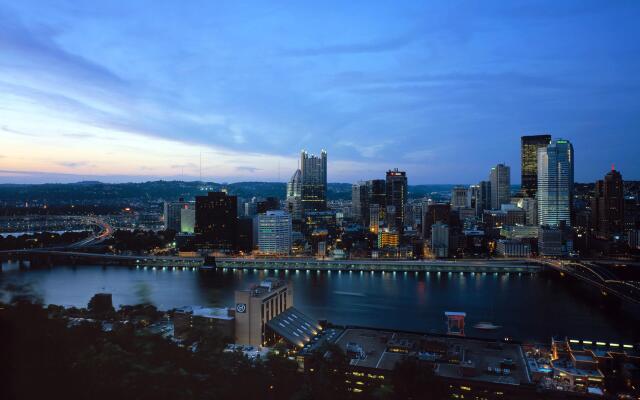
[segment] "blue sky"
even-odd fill
[[[121,181],[199,177],[201,153],[203,178],[217,181],[286,180],[294,172],[300,149],[329,153],[329,181],[349,182],[383,176],[385,170],[396,166],[407,171],[411,183],[473,183],[486,178],[491,166],[503,161],[512,167],[512,183],[519,183],[519,137],[524,134],[547,133],[573,141],[576,153],[576,180],[593,181],[615,164],[627,179],[640,179],[640,77],[640,1],[307,2],[139,1],[0,1],[0,182],[66,182],[87,179]]]

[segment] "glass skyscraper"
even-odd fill
[[[491,204],[491,208],[495,210],[500,209],[502,204],[509,204],[511,196],[510,179],[510,167],[503,164],[499,164],[492,168],[490,174]]]
[[[535,197],[537,189],[537,152],[539,148],[544,148],[551,143],[551,135],[530,135],[530,136],[521,136],[521,192],[528,197]]]
[[[546,147],[539,148],[537,155],[537,165],[538,169],[537,180],[538,219],[539,225],[560,226],[563,222],[567,226],[571,226],[571,219],[574,179],[574,152],[572,144],[568,140],[558,139],[553,141]]]
[[[302,205],[304,211],[322,211],[326,209],[327,181],[327,152],[322,150],[320,156],[311,155],[303,150],[301,153]]]

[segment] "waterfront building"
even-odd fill
[[[310,154],[303,150],[301,153],[301,198],[303,211],[324,211],[327,207],[327,152],[322,150],[320,156]]]
[[[574,148],[568,140],[559,139],[553,141],[545,148],[538,148],[538,187],[537,191],[538,211],[538,223],[542,225],[559,226],[562,222],[567,226],[572,226],[572,209],[574,178]]]
[[[237,213],[237,197],[228,195],[224,192],[209,192],[207,196],[196,196],[196,214],[195,233],[198,244],[206,248],[226,252],[236,251],[237,246],[237,226],[238,222]]]
[[[174,201],[170,202],[165,201],[164,204],[163,216],[164,220],[164,230],[172,230],[176,232],[181,232],[181,209],[194,209],[194,203],[186,201],[181,197],[178,201]]]
[[[442,258],[447,258],[449,255],[449,226],[439,221],[432,225],[431,230],[431,249],[432,253],[435,257]]]
[[[187,208],[180,208],[180,233],[188,233],[193,234],[195,227],[195,214],[196,212],[194,207]]]
[[[499,164],[492,168],[490,174],[491,198],[491,209],[495,210],[500,209],[501,204],[509,204],[511,196],[510,179],[510,167],[503,164]]]
[[[531,255],[531,251],[530,244],[528,243],[516,240],[501,240],[503,239],[497,241],[496,248],[496,253],[501,256],[508,257],[528,257]]]
[[[291,250],[292,241],[291,240],[292,224],[291,217],[287,212],[280,210],[268,211],[263,214],[259,214],[258,219],[258,247],[261,253],[277,255],[289,255]]]
[[[541,135],[521,136],[521,191],[526,197],[535,198],[537,190],[537,176],[538,172],[537,159],[537,153],[539,148],[544,148],[551,143],[551,135],[545,134]]]
[[[369,223],[369,188],[366,182],[359,182],[352,185],[352,216],[355,221],[365,226]]]
[[[293,306],[293,287],[285,282],[275,279],[267,279],[247,290],[239,290],[235,292],[235,343],[259,347],[266,346],[275,342],[276,336],[267,330],[266,326],[268,322]]]
[[[386,176],[386,203],[387,207],[392,206],[395,208],[395,222],[389,227],[394,227],[398,232],[402,233],[404,229],[404,208],[408,199],[408,186],[406,172],[400,171],[397,169],[387,171]]]
[[[540,226],[538,234],[538,251],[541,256],[561,257],[565,257],[573,252],[573,242],[569,237],[569,233],[564,227],[550,226]]]
[[[610,239],[615,236],[621,237],[624,231],[624,209],[625,203],[623,189],[623,181],[622,176],[619,171],[613,169],[606,174],[603,180],[598,180],[595,185],[594,197],[592,199],[591,207],[592,215],[591,220],[594,226],[593,227],[597,235],[606,239]]]
[[[451,207],[455,210],[462,208],[466,208],[471,206],[471,201],[469,189],[466,187],[457,186],[452,189],[451,200]]]

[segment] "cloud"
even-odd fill
[[[260,168],[249,166],[239,166],[235,168],[238,171],[245,172],[254,173],[258,171],[262,171],[262,169]]]
[[[0,128],[0,129],[5,132],[23,136],[29,136],[34,137],[39,135],[32,134],[24,131],[23,131],[10,128],[8,126],[4,125]]]
[[[75,169],[85,167],[90,167],[94,165],[88,162],[84,161],[75,161],[77,162],[70,161],[66,161],[64,162],[58,162],[57,164],[64,167]]]
[[[412,32],[399,36],[374,40],[367,42],[331,45],[314,47],[284,50],[279,54],[289,57],[310,57],[326,55],[353,54],[374,53],[378,53],[394,51],[401,49],[409,45],[418,39],[418,35]]]

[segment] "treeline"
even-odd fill
[[[144,334],[132,328],[130,324],[122,324],[120,328],[105,333],[99,322],[89,320],[71,327],[64,318],[54,316],[51,310],[23,299],[10,305],[0,304],[0,353],[2,357],[0,376],[0,399],[35,399],[50,398],[107,400],[122,399],[176,400],[215,399],[319,399],[438,399],[443,392],[443,386],[433,379],[433,372],[412,360],[400,364],[388,384],[370,393],[353,393],[348,390],[344,371],[348,370],[348,359],[336,346],[330,345],[320,351],[309,361],[314,366],[313,371],[299,372],[297,363],[280,354],[273,353],[265,360],[254,362],[239,353],[227,353],[219,351],[219,346],[192,351],[158,335]]]
[[[32,249],[37,248],[65,246],[77,242],[89,236],[92,232],[86,231],[82,232],[65,232],[61,234],[57,233],[47,232],[19,235],[21,236],[14,236],[10,234],[5,237],[0,236],[0,250]]]

